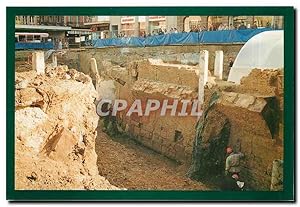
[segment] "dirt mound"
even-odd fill
[[[38,75],[33,71],[16,73],[15,90],[16,99],[15,100],[16,109],[15,114],[15,140],[16,144],[15,153],[15,188],[19,190],[40,189],[58,190],[81,189],[110,189],[115,190],[119,188],[112,185],[103,177],[99,175],[96,163],[97,157],[95,150],[95,139],[97,135],[96,129],[98,122],[98,117],[96,113],[94,102],[97,94],[94,88],[90,77],[73,69],[69,70],[66,66],[60,66],[55,68],[47,68],[45,75]]]
[[[280,79],[280,77],[283,77],[283,70],[281,69],[267,69],[263,70],[259,69],[253,69],[249,75],[241,79],[241,84],[235,88],[237,89],[237,92],[243,93],[247,93],[256,94],[262,96],[274,96],[278,94],[277,90],[280,84],[281,84]]]

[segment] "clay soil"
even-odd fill
[[[112,184],[120,188],[125,188],[129,190],[210,190],[210,188],[201,183],[192,180],[186,177],[185,174],[187,170],[187,167],[167,158],[162,155],[140,145],[140,144],[129,138],[110,137],[99,129],[98,130],[98,135],[96,139],[96,152],[98,155],[97,164],[100,175],[105,177]]]

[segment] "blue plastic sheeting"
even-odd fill
[[[262,29],[256,29],[234,30],[212,31],[205,31],[197,33],[196,32],[184,33],[175,33],[171,34],[150,36],[145,38],[139,37],[122,38],[102,39],[93,40],[93,47],[142,47],[149,46],[172,45],[178,45],[201,44],[212,44],[219,43],[217,44],[228,43],[233,43],[246,42],[252,37],[259,33],[266,31],[273,30],[270,28],[264,28]]]
[[[53,49],[53,43],[51,42],[34,43],[22,42],[18,42],[16,43],[15,44],[15,49],[43,49]]]
[[[199,43],[199,33],[177,33],[175,34],[157,35],[144,38],[143,46],[151,46],[168,45],[172,45],[181,44],[179,45],[186,44],[195,44]]]

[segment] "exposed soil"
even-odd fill
[[[17,72],[21,72],[28,71],[32,70],[32,66],[30,62],[26,61],[19,61],[15,62],[15,71]]]
[[[87,76],[73,69],[69,69],[65,66],[59,66],[55,68],[48,67],[44,75],[37,75],[35,71],[20,72],[16,72],[15,89],[15,109],[15,189],[20,190],[117,190],[119,189],[112,185],[103,177],[99,176],[96,164],[97,156],[95,152],[95,141],[96,135],[95,131],[98,123],[98,117],[95,111],[95,106],[93,102],[97,94],[91,79]]]
[[[100,175],[106,177],[110,183],[118,187],[130,190],[205,190],[209,190],[210,188],[201,183],[192,180],[186,177],[185,174],[187,170],[187,167],[167,158],[166,157],[140,145],[140,144],[129,138],[119,137],[111,138],[100,129],[98,127],[98,135],[96,139],[96,152],[98,155],[97,164]]]

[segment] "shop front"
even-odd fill
[[[156,34],[158,33],[160,29],[165,30],[166,28],[166,16],[149,16],[149,32],[150,30],[152,34]]]
[[[67,43],[64,44],[64,47],[67,48],[79,48],[85,46],[89,46],[91,45],[92,37],[92,30],[88,29],[72,29],[66,33]]]
[[[134,16],[122,16],[121,19],[121,33],[118,35],[121,37],[130,37],[135,36],[135,29],[136,17]]]

